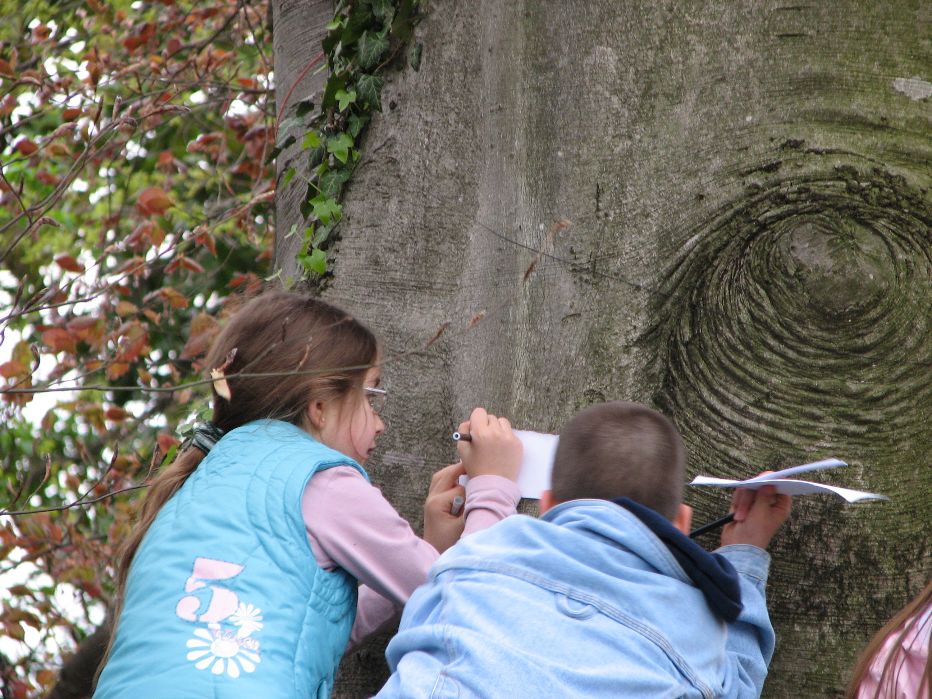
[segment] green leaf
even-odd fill
[[[354,143],[354,139],[348,134],[342,133],[337,136],[327,140],[327,150],[335,156],[341,163],[346,163],[349,156],[349,151]]]
[[[283,188],[287,186],[294,177],[296,173],[296,169],[293,167],[289,167],[286,171],[283,177],[281,187]]]
[[[363,33],[358,42],[357,49],[357,61],[360,69],[367,70],[375,66],[389,47],[389,42],[387,38],[380,33],[376,34],[367,31]]]
[[[340,17],[336,17],[327,24],[325,28],[329,31],[333,31],[333,30],[341,28],[343,25],[343,19]]]
[[[386,24],[390,24],[392,18],[395,10],[392,0],[373,0],[371,1],[373,15],[382,21]]]
[[[363,105],[369,108],[377,111],[381,111],[380,93],[385,81],[377,76],[369,74],[364,74],[359,77],[356,83],[356,90]]]
[[[321,141],[319,135],[316,131],[309,131],[305,136],[302,143],[302,149],[307,149],[319,147],[321,145]]]
[[[335,198],[339,195],[344,184],[349,180],[351,173],[348,168],[340,168],[335,170],[328,170],[319,176],[319,189],[324,195]]]
[[[347,131],[353,138],[355,140],[361,131],[368,122],[370,117],[366,114],[362,115],[352,114],[347,122]]]
[[[328,240],[336,224],[332,221],[331,224],[319,226],[310,242],[312,247],[318,247]]]
[[[341,89],[336,91],[334,96],[337,102],[339,111],[344,111],[348,106],[356,101],[357,94],[355,90],[348,91]]]
[[[334,198],[325,196],[321,194],[310,201],[313,215],[322,223],[326,225],[333,221],[339,221],[342,216],[342,207]]]
[[[298,259],[306,269],[319,275],[326,274],[326,261],[327,257],[325,251],[315,247],[309,255],[299,255]]]

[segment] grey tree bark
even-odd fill
[[[275,98],[280,121],[292,115],[297,103],[309,99],[318,103],[327,75],[325,61],[310,65],[321,52],[321,43],[327,33],[326,26],[333,18],[334,7],[333,0],[276,0],[271,3],[275,76]],[[306,157],[301,157],[301,140],[284,149],[276,160],[276,175],[277,187],[275,204],[276,238],[274,266],[281,274],[284,281],[300,278],[301,274],[296,257],[301,251],[306,223],[300,209],[307,188],[302,177],[296,176],[286,185],[282,185],[284,173],[291,167],[295,167],[298,173],[307,177]]]
[[[382,103],[395,106],[373,122],[344,205],[345,217],[328,298],[364,318],[384,340],[389,429],[369,471],[397,508],[419,526],[429,474],[456,456],[448,434],[475,404],[509,416],[520,427],[553,432],[581,406],[620,397],[656,405],[674,418],[689,444],[689,475],[743,476],[834,454],[852,465],[825,478],[837,484],[887,493],[889,503],[851,506],[821,496],[797,500],[790,523],[774,542],[769,598],[779,642],[764,695],[771,697],[839,696],[857,651],[878,626],[923,586],[930,574],[932,364],[932,282],[929,6],[917,1],[816,3],[696,1],[644,3],[484,0],[470,3],[436,0],[414,39],[424,44],[421,70],[398,73],[387,84]],[[378,642],[346,658],[336,697],[368,696],[386,677]],[[692,489],[686,494],[700,524],[727,511],[727,494]]]

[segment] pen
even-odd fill
[[[450,512],[451,516],[458,516],[462,508],[465,501],[462,496],[457,495],[453,499]]]
[[[454,441],[462,441],[471,442],[472,438],[470,434],[466,433],[461,433],[457,431],[453,433],[452,437]]]
[[[690,538],[695,538],[703,534],[723,526],[734,520],[734,513],[729,513],[729,514],[713,521],[694,530],[689,534]]]

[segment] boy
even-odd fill
[[[434,564],[427,583],[416,591],[405,608],[401,628],[385,652],[393,674],[377,697],[506,697],[756,697],[760,694],[774,646],[774,635],[763,592],[770,560],[764,548],[789,514],[789,497],[775,494],[772,488],[738,491],[732,504],[736,520],[722,531],[722,548],[715,554],[707,553],[687,538],[692,511],[681,502],[686,463],[683,442],[672,424],[660,414],[636,403],[614,402],[593,406],[579,413],[562,431],[553,469],[552,490],[541,496],[539,520],[517,515],[461,541]],[[475,436],[472,443],[459,442],[464,460],[488,446]]]

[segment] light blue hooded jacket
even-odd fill
[[[347,643],[356,612],[357,581],[342,569],[329,572],[318,567],[308,542],[300,503],[306,484],[316,472],[340,464],[362,468],[346,456],[323,445],[291,423],[262,419],[231,431],[221,438],[173,497],[160,510],[133,559],[112,651],[98,684],[94,699],[324,699],[330,695],[335,671]]]
[[[766,608],[764,590],[769,564],[769,554],[753,545],[727,546],[718,551],[737,569],[743,610],[731,625],[716,615],[666,545],[633,513],[606,500],[577,500],[558,505],[538,519],[517,515],[459,542],[434,564],[427,583],[416,591],[405,607],[400,629],[385,651],[393,674],[377,698],[572,698],[759,697],[774,647],[774,635]]]

